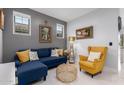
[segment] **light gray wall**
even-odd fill
[[[119,12],[119,9],[98,9],[81,17],[68,23],[67,26],[67,36],[74,35],[75,35],[76,28],[77,29],[85,27],[90,26],[92,25],[94,30],[94,35],[93,39],[86,39],[78,40],[75,42],[75,46],[77,55],[77,61],[79,58],[79,54],[84,55],[88,55],[88,51],[87,50],[88,46],[107,46],[108,48],[107,59],[106,66],[113,68],[117,71],[118,69],[118,22],[117,20]],[[113,46],[109,46],[109,42],[112,42],[113,44]],[[78,60],[77,62],[79,62]]]
[[[66,46],[66,22],[59,20],[54,18],[37,12],[30,9],[4,9],[5,19],[5,31],[3,33],[3,60],[4,62],[8,62],[13,61],[13,57],[14,57],[16,51],[20,49],[33,48],[41,48],[52,47],[56,47],[65,48]],[[33,35],[29,36],[15,35],[12,34],[13,28],[12,29],[13,25],[12,26],[13,22],[12,19],[13,14],[13,10],[27,14],[31,16],[31,34]],[[39,43],[39,24],[44,24],[44,20],[47,20],[49,25],[52,27],[52,43]],[[56,31],[56,23],[59,23],[64,25],[65,27],[65,39],[57,39],[55,35]]]

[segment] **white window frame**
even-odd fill
[[[13,34],[18,35],[32,36],[31,35],[31,16],[26,14],[15,11],[13,11]],[[27,18],[30,20],[29,23],[29,33],[28,34],[24,33],[26,34],[22,33],[19,33],[15,32],[15,19],[14,18],[15,16],[19,16]]]
[[[56,37],[60,39],[64,39],[65,35],[65,31],[64,28],[65,29],[63,24],[61,24],[57,23],[56,26]],[[57,34],[57,30],[58,32],[57,27],[60,26],[63,28],[63,36],[64,37],[58,37]]]

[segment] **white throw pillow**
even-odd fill
[[[58,58],[59,54],[58,56],[58,51],[56,49],[52,49],[51,56],[57,56]]]
[[[38,55],[36,51],[30,51],[29,53],[30,61],[37,60],[39,60]]]
[[[94,62],[95,59],[100,59],[101,53],[102,52],[90,52],[88,59],[88,61],[93,62]]]

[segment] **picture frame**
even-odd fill
[[[18,35],[31,36],[31,16],[20,12],[14,11],[13,12],[13,33],[14,35]]]
[[[93,26],[89,26],[84,28],[78,29],[76,31],[76,39],[89,39],[93,38]]]
[[[64,29],[64,25],[62,24],[58,24],[57,22],[56,27],[56,38],[63,39],[64,39],[64,33],[65,35]]]
[[[51,27],[49,26],[39,25],[39,42],[42,43],[51,43],[52,42],[51,31]]]

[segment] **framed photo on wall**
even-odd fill
[[[31,16],[26,14],[21,13],[16,11],[13,11],[13,34],[20,35],[32,36],[31,35]]]
[[[79,29],[76,30],[76,39],[86,39],[93,38],[93,26],[88,26],[90,27],[87,27]]]
[[[60,24],[56,24],[56,38],[63,39],[64,39],[64,25]]]
[[[51,34],[51,28],[52,27],[48,26],[39,25],[39,42],[42,43],[50,43],[52,41]]]

